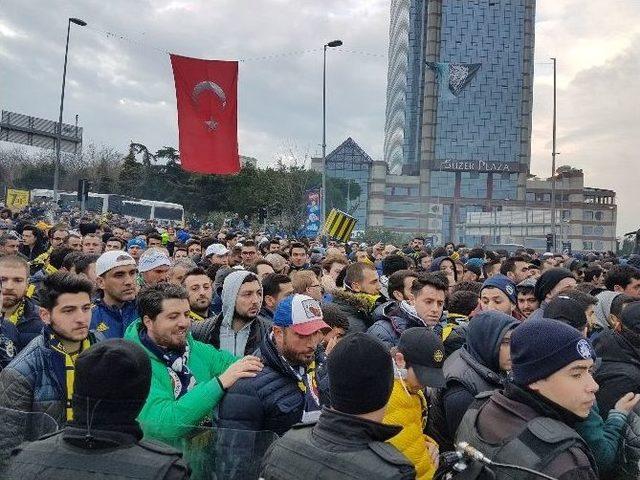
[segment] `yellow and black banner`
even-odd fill
[[[337,209],[332,209],[328,215],[323,228],[324,233],[334,238],[343,242],[348,242],[356,224],[357,220],[353,217]]]

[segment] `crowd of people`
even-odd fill
[[[532,469],[559,480],[640,478],[640,268],[640,257],[620,258],[610,252],[570,255],[524,249],[508,252],[448,243],[434,249],[420,236],[403,245],[279,237],[232,227],[189,229],[100,217],[47,218],[4,211],[0,212],[0,411],[47,414],[57,422],[59,430],[15,449],[4,463],[1,478],[120,478],[409,479],[456,478],[463,456],[451,453],[466,443],[496,462]],[[463,478],[536,478],[509,468],[470,461]],[[185,452],[202,429],[213,433],[196,466]],[[265,431],[273,435],[269,448],[259,448],[256,438]],[[16,435],[13,424],[0,429],[0,435]]]

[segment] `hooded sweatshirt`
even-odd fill
[[[220,328],[220,350],[224,350],[238,356],[244,355],[246,345],[249,338],[251,325],[255,319],[248,323],[236,333],[233,328],[233,321],[236,302],[239,290],[244,280],[251,272],[243,270],[238,270],[230,274],[225,278],[222,291],[222,311],[223,319]]]
[[[597,319],[597,323],[604,329],[609,329],[610,327],[609,320],[608,320],[611,310],[611,306],[613,301],[621,292],[604,291],[595,296],[598,300],[598,302],[595,306],[595,314]]]

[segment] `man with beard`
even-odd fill
[[[123,251],[110,251],[102,254],[96,262],[95,272],[97,276],[97,285],[101,292],[101,297],[95,303],[92,311],[91,328],[96,330],[108,338],[122,338],[125,330],[138,316],[138,312],[136,304],[137,287],[136,283],[137,273],[136,261],[132,256]]]
[[[18,337],[17,328],[0,314],[0,372],[14,358],[17,353]],[[3,298],[2,293],[2,281],[0,278],[0,305],[2,305]]]
[[[0,234],[0,256],[11,255],[16,255],[19,251],[20,241],[17,235],[11,232]]]
[[[238,356],[251,354],[259,347],[262,340],[267,333],[267,326],[257,318],[262,302],[262,287],[256,275],[250,272],[242,270],[243,271],[232,271],[224,280],[221,297],[222,301],[222,312],[216,316],[200,322],[196,322],[193,326],[193,336],[198,340]]]
[[[29,342],[40,334],[43,326],[38,307],[32,299],[27,297],[29,270],[29,264],[21,257],[12,255],[0,257],[0,282],[2,282],[2,290],[3,300],[0,306],[0,312],[6,320],[14,325],[18,331],[18,349],[25,347]]]
[[[186,273],[182,281],[182,286],[186,289],[191,310],[189,315],[193,322],[200,322],[205,320],[212,316],[213,312],[209,311],[213,295],[212,281],[201,267],[195,267]]]
[[[316,421],[321,409],[318,387],[321,383],[317,381],[315,356],[317,347],[323,338],[323,330],[327,331],[331,329],[324,321],[319,303],[310,297],[298,293],[287,297],[278,304],[274,316],[274,322],[271,333],[263,338],[258,354],[264,365],[264,369],[253,378],[249,378],[239,381],[227,394],[220,404],[218,411],[218,427],[239,430],[262,431],[267,430],[282,435],[298,422],[309,423]]]
[[[150,392],[138,418],[146,437],[150,437],[176,445],[211,414],[212,409],[216,406],[227,390],[231,388],[239,378],[254,377],[263,366],[257,357],[248,356],[238,360],[231,354],[194,340],[189,331],[191,321],[189,317],[190,307],[187,292],[182,287],[167,283],[144,288],[138,299],[140,317],[127,328],[125,339],[142,346],[151,360],[152,377]]]
[[[51,416],[60,425],[73,419],[72,399],[75,362],[78,355],[96,342],[96,337],[88,331],[91,318],[91,294],[94,287],[87,279],[71,273],[59,272],[44,279],[39,296],[41,302],[40,313],[45,326],[41,334],[28,344],[0,374],[0,407],[27,412],[44,412]]]

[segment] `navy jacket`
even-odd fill
[[[261,358],[264,364],[264,368],[256,377],[240,379],[229,389],[218,406],[217,419],[218,428],[258,431],[270,431],[282,435],[302,419],[305,401],[304,394],[299,387],[297,378],[289,369],[277,351],[273,342],[267,334],[262,340],[260,350],[255,354]],[[325,384],[317,380],[318,386]]]
[[[39,306],[30,298],[24,298],[25,306],[23,314],[18,320],[16,327],[18,334],[18,349],[20,350],[27,346],[29,343],[41,333],[44,326],[39,314]]]
[[[111,307],[107,305],[100,299],[94,303],[92,310],[92,317],[90,327],[91,329],[101,333],[106,338],[123,338],[126,328],[138,318],[139,316],[135,300],[130,301],[123,304],[122,308]]]
[[[64,366],[64,361],[59,353],[51,348],[47,333],[43,332],[18,354],[9,365],[0,372],[0,407],[27,412],[42,412],[51,416],[59,425],[66,422],[66,388]],[[94,344],[99,339],[90,332],[90,343]]]
[[[19,335],[16,327],[9,321],[0,317],[0,371],[9,364],[12,359],[16,356],[19,350],[19,345],[18,341]]]

